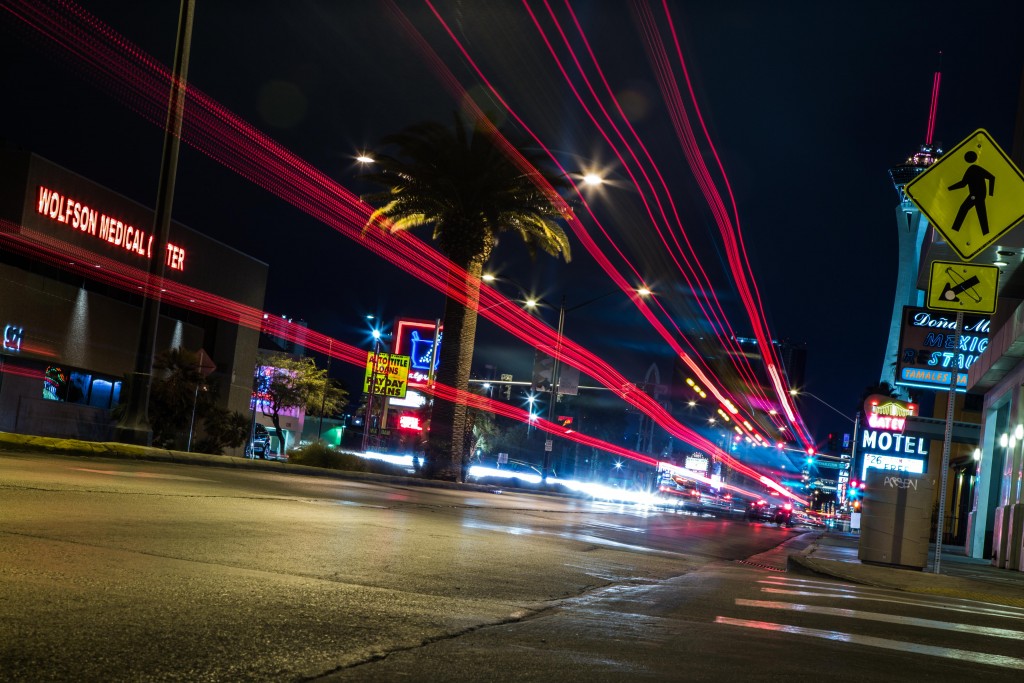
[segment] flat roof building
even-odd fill
[[[141,319],[142,284],[152,258],[165,259],[165,279],[196,290],[195,306],[162,304],[157,336],[157,351],[176,348],[203,352],[213,362],[208,381],[217,385],[220,407],[248,414],[260,330],[240,326],[237,319],[204,312],[203,293],[262,311],[269,266],[180,223],[172,222],[165,254],[152,254],[153,210],[29,152],[0,147],[0,332],[0,431],[107,441],[112,435],[111,411],[119,402],[122,379],[134,369]]]

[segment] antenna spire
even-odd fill
[[[936,118],[941,76],[941,69],[942,51],[938,52],[938,65],[933,77],[933,86],[930,107],[925,143],[928,148],[932,145]]]

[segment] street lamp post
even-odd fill
[[[202,381],[197,381],[196,383],[194,399],[187,446],[187,452],[191,452],[191,447],[193,438],[195,418],[197,410],[198,395],[200,391],[201,385],[203,391],[206,391],[206,387],[202,385]]]
[[[558,395],[559,379],[561,366],[559,357],[563,339],[564,327],[566,313],[582,308],[624,290],[616,288],[573,306],[566,308],[564,294],[558,307],[559,315],[556,330],[556,337],[552,355],[552,369],[550,383],[550,391],[551,395],[547,413],[548,422],[554,421],[556,404]],[[510,281],[526,297],[525,302],[526,307],[531,309],[541,304],[554,308],[550,303],[542,299],[528,295],[527,290],[518,283],[508,278],[501,278]],[[552,439],[545,439],[545,446],[542,473],[542,479],[546,482],[550,472]],[[645,287],[640,287],[633,291],[639,296],[646,297],[650,295],[651,291]],[[482,279],[487,282],[493,284],[498,278],[491,274],[483,274]],[[593,185],[600,184],[599,176],[594,175],[591,179],[584,182]],[[531,402],[531,421],[533,414]]]
[[[329,340],[329,350],[326,365],[326,369],[324,390],[322,396],[321,409],[319,418],[318,433],[317,441],[320,441],[322,434],[322,429],[325,406],[326,397],[328,386],[330,381],[329,376],[331,364],[331,359],[333,340]]]
[[[195,0],[181,0],[174,58],[156,201],[150,247],[151,253],[146,282],[153,284],[163,277],[166,250],[170,227],[185,102]],[[115,441],[151,446],[152,432],[148,416],[148,406],[160,310],[160,294],[155,292],[150,296],[143,297],[138,341],[131,381],[126,384],[125,411],[114,430]]]
[[[813,398],[824,405],[851,422],[851,423],[855,423],[855,419],[851,417],[814,394],[803,390],[790,389],[790,394],[795,397],[798,396],[809,396]]]
[[[371,418],[375,393],[376,379],[376,372],[379,354],[381,332],[377,329],[373,329],[374,349],[372,358],[370,384],[366,407],[364,417],[364,426],[362,442],[362,449],[365,453],[368,445],[370,430],[369,425]]]
[[[557,402],[561,367],[559,358],[563,337],[564,325],[566,313],[584,307],[622,291],[621,289],[614,289],[566,309],[564,294],[559,307],[559,311],[552,365],[551,386],[551,395],[548,410],[548,421],[553,422],[555,418],[555,408]],[[552,439],[546,439],[545,446],[542,479],[546,482],[550,473],[551,456],[553,444]],[[645,287],[635,290],[640,297],[647,297],[651,292]]]

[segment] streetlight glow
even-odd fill
[[[588,186],[597,186],[602,185],[604,181],[602,177],[595,173],[586,173],[582,179],[584,184]]]
[[[369,164],[376,163],[376,160],[364,153],[360,153],[356,158],[356,161],[362,164]]]

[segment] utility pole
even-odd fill
[[[121,442],[149,446],[152,442],[152,430],[147,417],[160,306],[159,280],[163,277],[171,219],[177,165],[183,117],[195,0],[181,0],[174,61],[171,74],[169,99],[160,172],[147,279],[148,287],[143,297],[140,328],[134,369],[127,387],[126,412],[114,429],[115,439]]]

